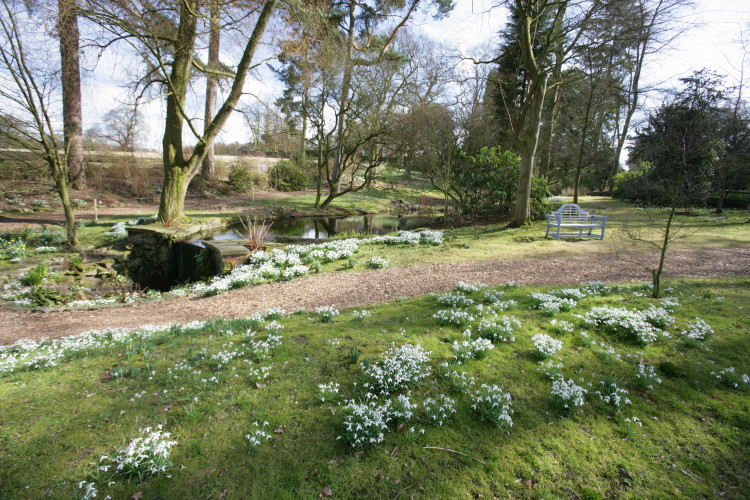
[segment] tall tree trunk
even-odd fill
[[[517,141],[520,150],[521,162],[514,214],[510,227],[518,227],[530,223],[531,216],[530,207],[531,190],[535,157],[537,147],[539,140],[542,110],[547,86],[547,75],[536,75],[537,81],[530,84],[534,87],[528,122],[521,132],[522,136]]]
[[[554,90],[548,114],[548,120],[549,124],[547,128],[546,155],[544,166],[539,168],[539,175],[548,175],[550,169],[552,158],[552,143],[554,136],[556,122],[558,115],[558,105],[562,83],[562,66],[564,58],[559,47],[555,51],[555,64],[552,75]]]
[[[656,269],[652,269],[652,285],[653,283],[652,297],[658,299],[660,296],[660,280],[663,270],[666,253],[669,241],[671,226],[676,209],[676,203],[673,201],[668,217],[666,225],[662,247],[661,247],[659,263]]]
[[[586,146],[586,142],[590,121],[590,115],[593,102],[594,86],[593,81],[590,86],[589,98],[586,104],[586,108],[583,126],[581,132],[581,140],[576,165],[574,183],[574,196],[573,203],[577,204],[579,200],[580,181],[581,173],[583,166],[583,160]]]
[[[618,141],[616,155],[608,178],[607,185],[609,195],[612,195],[614,184],[614,178],[619,169],[619,160],[623,150],[632,117],[637,109],[640,92],[639,86],[641,73],[645,57],[651,42],[656,21],[663,13],[663,1],[659,0],[654,10],[648,19],[644,29],[643,35],[636,46],[636,54],[633,71],[631,77],[629,92],[628,106],[625,118]],[[642,9],[641,14],[645,16],[647,13]],[[643,3],[640,7],[643,9]]]
[[[60,43],[63,114],[64,144],[68,161],[68,171],[70,186],[74,189],[86,189],[86,178],[83,154],[82,127],[82,115],[79,55],[79,33],[77,19],[77,0],[58,0],[58,30]]]
[[[197,34],[197,6],[195,0],[184,0],[181,4],[177,41],[168,82],[169,87],[163,143],[164,186],[161,197],[158,218],[162,224],[171,224],[177,222],[184,216],[184,201],[188,183],[197,174],[208,147],[218,134],[235,107],[241,96],[245,80],[261,37],[276,7],[278,0],[267,0],[264,5],[237,67],[235,78],[228,96],[200,138],[189,158],[185,159],[182,148],[182,134],[185,117],[184,112],[185,99],[190,77],[190,71],[195,41]]]
[[[78,246],[73,208],[70,200],[67,175],[64,173],[56,173],[55,178],[56,187],[62,203],[65,221],[66,235],[68,243],[74,247]]]
[[[305,169],[306,159],[306,139],[308,124],[308,110],[309,88],[308,82],[306,82],[303,96],[302,107],[302,127],[300,141],[299,162],[299,166],[301,169]]]
[[[208,65],[209,71],[214,70],[218,70],[219,66],[220,38],[220,9],[219,0],[215,0],[211,5],[210,20],[210,28],[208,52]],[[207,74],[205,108],[204,119],[204,134],[213,119],[215,113],[217,94],[217,76],[209,72]],[[202,162],[201,175],[204,179],[216,179],[216,173],[214,147],[213,140],[208,144],[206,155]]]
[[[349,26],[342,84],[339,100],[339,115],[337,120],[336,145],[336,149],[334,155],[333,165],[331,171],[334,182],[329,194],[329,198],[338,191],[341,174],[343,168],[345,129],[350,87],[353,68],[354,35],[355,13],[355,2],[351,0],[349,8]],[[331,201],[324,202],[323,209]]]

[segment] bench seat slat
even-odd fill
[[[575,204],[567,203],[561,206],[558,210],[546,215],[547,223],[547,233],[545,237],[549,236],[551,227],[554,230],[556,239],[563,237],[596,238],[603,239],[606,223],[609,217],[605,216],[592,215]],[[598,234],[592,233],[594,229],[599,229],[602,231]],[[575,232],[561,232],[561,229],[573,230]]]

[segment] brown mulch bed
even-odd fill
[[[89,330],[117,327],[136,327],[146,324],[182,323],[221,317],[240,317],[275,306],[281,306],[287,310],[310,309],[322,305],[334,305],[338,307],[359,306],[453,289],[457,281],[480,282],[490,285],[498,285],[512,280],[522,285],[572,285],[589,281],[619,282],[650,279],[649,273],[637,263],[621,261],[605,255],[575,257],[558,257],[427,264],[404,268],[314,275],[293,281],[261,285],[232,291],[214,297],[191,297],[88,310],[72,310],[45,312],[0,308],[0,344],[9,344],[21,338],[38,339],[44,337],[56,338]],[[665,266],[664,278],[695,277],[701,278],[750,276],[750,248],[735,249],[710,249],[694,251],[677,251],[669,253]],[[657,255],[641,255],[641,262],[654,264]]]

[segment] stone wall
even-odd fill
[[[197,279],[207,274],[220,272],[216,265],[202,268],[196,262],[200,250],[185,247],[187,241],[199,239],[210,233],[226,229],[232,221],[225,218],[216,218],[181,227],[166,227],[158,225],[145,225],[128,227],[128,239],[132,247],[128,262],[128,267],[133,281],[144,287],[166,290],[177,283]],[[213,255],[209,261],[214,262]]]

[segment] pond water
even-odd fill
[[[273,241],[277,239],[290,237],[306,239],[320,239],[329,238],[338,234],[377,235],[387,234],[399,230],[409,230],[419,228],[428,227],[436,222],[437,217],[433,215],[406,215],[401,217],[388,215],[374,214],[370,215],[362,215],[339,218],[321,217],[274,220],[265,240]],[[217,235],[211,239],[238,239],[247,237],[244,228],[236,226],[221,234]]]

